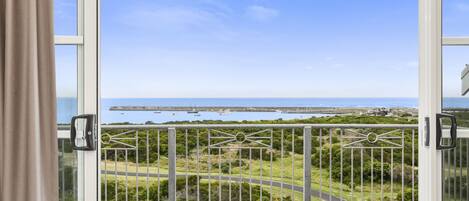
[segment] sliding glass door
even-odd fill
[[[98,52],[97,39],[98,35],[97,26],[97,10],[98,2],[94,0],[89,1],[79,0],[55,0],[54,5],[54,13],[56,69],[57,111],[58,136],[59,144],[59,200],[97,200],[98,196],[97,184],[98,184],[97,150],[85,151],[78,151],[73,148],[70,137],[70,129],[72,117],[82,114],[97,114],[98,79]]]
[[[469,146],[468,117],[469,100],[466,95],[469,88],[469,62],[467,55],[469,51],[469,29],[464,25],[469,18],[467,11],[467,2],[461,1],[440,0],[434,1],[420,0],[420,75],[419,79],[420,87],[420,95],[419,118],[420,122],[419,171],[419,200],[467,200],[469,193],[469,168]]]
[[[442,192],[443,200],[469,200],[469,168],[469,103],[469,56],[469,29],[466,25],[467,20],[469,20],[468,7],[467,1],[461,1],[443,0],[442,5],[442,59],[441,72],[442,92],[441,96],[442,111],[454,115],[457,119],[457,138],[454,142],[455,148],[450,150],[444,150],[441,157],[442,163]],[[449,121],[443,121],[443,132],[446,144],[451,143],[449,125]]]

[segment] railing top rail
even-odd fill
[[[306,127],[317,128],[410,128],[414,129],[418,128],[418,124],[158,124],[156,125],[101,125],[101,128],[108,129],[166,129],[170,128],[181,129],[211,128],[302,128]]]

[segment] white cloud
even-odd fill
[[[416,70],[418,67],[419,63],[420,62],[411,60],[412,61],[403,62],[405,61],[399,62],[392,62],[386,63],[388,62],[383,62],[383,68],[390,71],[403,71],[412,72]]]
[[[465,3],[457,3],[455,6],[457,10],[465,12],[469,11],[469,4]]]
[[[211,6],[210,8],[175,6],[149,6],[147,7],[142,7],[134,8],[120,19],[120,22],[131,28],[137,28],[139,31],[146,30],[150,33],[157,31],[157,32],[174,33],[189,32],[209,35],[216,39],[224,41],[229,41],[239,36],[239,33],[235,30],[230,29],[226,21],[230,16],[230,11],[218,7],[222,6]]]
[[[178,30],[215,24],[217,23],[217,18],[212,13],[201,10],[189,8],[175,7],[167,7],[165,8],[155,8],[137,9],[133,12],[128,15],[123,19],[125,23],[131,26],[138,26],[140,27],[158,29],[158,28],[165,29],[169,29],[167,28]]]
[[[406,65],[409,67],[417,67],[419,63],[418,61],[409,61],[409,63],[408,61]]]
[[[76,13],[73,11],[75,11],[77,6],[76,5],[73,1],[54,1],[54,13],[55,17],[61,21],[66,22],[71,20],[69,19],[75,19],[76,17],[75,18]]]
[[[201,6],[181,5],[158,5],[154,4],[142,6],[142,5],[131,8],[124,14],[118,18],[119,23],[123,24],[131,29],[134,28],[145,30],[149,33],[151,32],[166,33],[174,33],[189,32],[203,34],[222,41],[232,41],[241,36],[241,31],[232,28],[231,23],[236,17],[232,8],[220,1],[212,0],[197,0]],[[278,16],[278,11],[274,9],[257,5],[251,5],[246,8],[244,15],[256,21],[266,21]]]
[[[278,16],[278,11],[272,8],[269,8],[257,5],[251,5],[253,6],[249,6],[246,10],[246,15],[253,19],[260,21],[265,21],[270,20]]]
[[[199,0],[202,4],[212,8],[216,10],[218,10],[227,14],[232,14],[233,12],[232,8],[225,3],[227,2],[216,0]]]
[[[345,64],[341,63],[334,63],[333,66],[335,68],[340,68],[345,67]]]

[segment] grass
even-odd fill
[[[303,200],[303,195],[301,192],[293,191],[290,189],[281,189],[278,187],[272,187],[272,191],[269,192],[272,194],[272,197],[276,197],[278,198],[282,196],[287,196],[294,197],[294,200],[300,201]],[[125,176],[119,176],[113,177],[115,176],[109,177],[109,175],[106,179],[106,175],[102,175],[101,177],[102,183],[114,181],[118,180],[118,183],[125,183],[128,188],[135,188],[137,184],[137,181],[135,177],[128,177],[126,182],[126,180]],[[146,191],[146,188],[147,180],[150,185],[153,182],[158,182],[158,179],[154,177],[150,177],[148,180],[145,178],[139,178],[138,181],[140,187],[143,187],[143,191]],[[116,190],[113,188],[109,188],[107,189],[103,189],[103,194],[106,190],[109,192],[113,192]],[[263,185],[264,190],[270,189],[270,185]],[[200,182],[203,183],[208,183],[208,179],[201,179]],[[218,191],[218,187],[212,187],[212,191]],[[239,185],[239,183],[231,182],[231,185]],[[166,178],[162,178],[161,177],[160,182],[167,180]],[[322,199],[314,198],[311,200],[320,200]]]
[[[246,164],[241,167],[231,167],[231,176],[247,178],[270,180],[292,184],[299,186],[303,186],[303,155],[294,154],[293,159],[291,155],[283,157],[284,165],[281,160],[273,161],[270,167],[270,161],[262,161],[262,167],[260,160],[251,160],[251,169],[249,169],[249,160],[242,159]],[[329,173],[328,169],[322,169],[322,172],[319,168],[312,166],[312,189],[327,193],[332,192],[333,196],[340,197],[341,193],[340,189],[342,188],[342,197],[353,201],[350,187],[339,183],[333,180],[329,187]],[[183,174],[187,173],[192,174],[197,174],[197,164],[199,169],[200,175],[208,175],[208,155],[201,155],[199,159],[201,163],[197,163],[195,155],[190,155],[186,161],[184,158],[178,158],[176,166],[176,170],[177,174]],[[122,172],[137,172],[137,164],[130,162],[126,163],[121,161],[102,161],[101,168],[112,172],[115,170]],[[381,188],[379,178],[375,178],[374,186],[373,190],[374,194],[371,194],[371,183],[364,183],[363,188],[363,200],[373,200],[381,197]],[[395,197],[401,190],[400,182],[396,181],[394,184],[393,194],[391,195],[391,186],[390,182],[385,182],[382,187],[383,189],[383,196],[388,197]],[[158,163],[151,164],[139,164],[138,172],[142,174],[150,173],[154,174],[158,172]],[[159,166],[160,166],[159,173],[164,174],[168,174],[168,159],[161,156]],[[218,175],[221,170],[217,168],[219,158],[211,156],[211,164],[217,164],[211,167],[211,175]],[[361,194],[360,185],[354,189],[353,197],[361,199]],[[229,152],[219,156],[222,162],[231,156]],[[274,187],[273,194],[279,194],[280,188]],[[295,198],[302,197],[302,192],[295,192]],[[139,181],[146,182],[146,179],[140,177]],[[151,177],[148,181],[156,180],[156,177]],[[264,185],[267,190],[271,189],[269,185]],[[228,177],[230,174],[226,173],[221,174]],[[217,182],[217,176],[212,179]],[[292,192],[288,189],[282,189],[285,191]],[[128,177],[136,183],[134,178]],[[272,176],[269,174],[272,170]],[[260,177],[261,171],[263,175]],[[120,178],[124,176],[116,176]],[[409,189],[409,187],[404,188]]]
[[[292,155],[289,153],[285,155],[283,166],[280,159],[273,161],[271,166],[269,161],[262,161],[262,166],[260,160],[253,160],[250,167],[249,160],[245,159],[241,160],[245,163],[242,167],[235,166],[231,167],[231,175],[236,176],[242,175],[245,178],[252,176],[252,178],[270,180],[272,176],[271,180],[302,186],[303,184],[303,156],[299,154]],[[349,199],[352,197],[350,187],[339,182],[333,179],[329,187],[329,169],[324,167],[321,171],[317,166],[313,166],[311,171],[312,177],[312,188],[315,190],[321,190],[326,193],[332,192],[334,196],[338,197],[342,194],[345,199],[350,200],[357,200],[363,190],[363,200],[372,200],[381,198],[381,187],[383,190],[383,196],[394,199],[401,190],[401,186],[400,181],[395,180],[394,187],[394,194],[391,196],[391,183],[387,180],[380,186],[379,169],[375,173],[373,191],[370,182],[365,182],[360,189],[360,184],[356,185],[354,199]],[[285,120],[263,121],[251,121],[248,123],[261,123],[266,124],[287,123],[340,123],[344,124],[355,123],[367,123],[371,124],[380,123],[390,123],[399,124],[416,123],[416,118],[382,117],[356,116],[342,116],[338,117],[314,118],[303,120]],[[187,159],[183,156],[178,156],[176,167],[177,174],[189,173],[196,174],[198,169],[201,175],[208,175],[209,164],[216,164],[215,166],[210,166],[212,175],[219,175],[218,160],[218,156],[212,154],[210,163],[206,154],[201,154],[198,162],[197,160],[195,150],[190,149]],[[138,168],[138,172],[145,174],[147,171],[154,174],[158,171],[157,166],[162,167],[158,170],[164,174],[168,172],[168,159],[161,156],[159,164],[155,163],[148,164],[141,162]],[[102,161],[102,170],[106,165],[106,169],[112,171],[115,169],[121,171],[137,172],[137,165],[132,162],[116,161]],[[229,150],[220,156],[222,163],[227,164],[227,160],[231,159],[236,160],[237,158],[236,152],[230,151]],[[228,122],[207,121],[202,122],[189,122],[192,123],[226,123]],[[410,145],[410,139],[408,136],[404,138],[406,145]],[[223,176],[229,176],[226,165],[225,164]],[[337,138],[338,134],[334,132],[332,135]],[[406,185],[404,190],[412,189]],[[162,147],[166,148],[167,144],[162,143]],[[323,148],[328,143],[324,140]],[[294,192],[299,194],[298,198],[302,196],[300,192]],[[278,193],[275,188],[272,193]],[[334,145],[340,145],[336,142],[333,142]],[[152,145],[156,146],[154,140]],[[354,165],[355,169],[359,163]],[[326,140],[327,136],[321,139]],[[204,150],[205,146],[199,149]],[[119,131],[109,131],[110,133]],[[186,122],[176,122],[179,123],[188,123]],[[155,157],[154,154],[149,157]],[[279,153],[278,149],[275,153]],[[262,170],[262,178],[260,175]],[[166,142],[166,139],[161,142]]]

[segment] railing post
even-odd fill
[[[311,201],[311,194],[312,196],[311,187],[311,132],[312,128],[310,126],[306,126],[305,128],[304,126],[303,141],[303,149],[304,147],[303,154],[303,161],[304,171],[303,175],[304,179],[303,194],[303,200],[306,201]]]
[[[176,199],[176,129],[174,128],[168,128],[168,180],[168,197],[170,201],[175,201]]]

